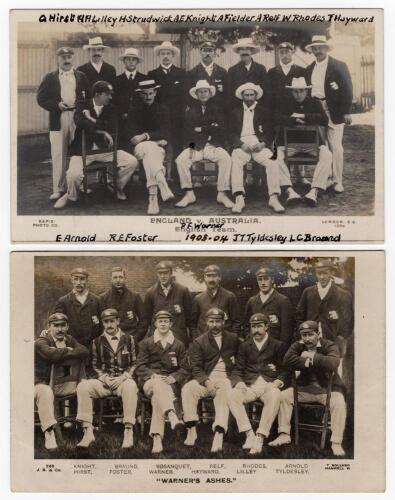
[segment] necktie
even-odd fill
[[[112,336],[114,337],[111,337],[112,342],[113,341],[117,341],[118,340],[117,336]]]
[[[206,106],[202,106],[202,114],[204,115],[206,110]]]

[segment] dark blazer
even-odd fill
[[[114,351],[107,339],[105,334],[103,333],[98,337],[93,340],[90,346],[91,362],[89,373],[90,378],[99,378],[108,375],[112,377],[117,377],[126,372],[132,375],[135,367],[136,359],[136,345],[133,337],[121,331],[120,339],[116,351]]]
[[[131,101],[139,99],[139,97],[135,91],[138,87],[139,82],[147,79],[146,75],[137,71],[136,72],[135,77],[128,80],[124,72],[116,77],[114,87],[114,103],[117,107],[120,117],[126,118],[129,109],[131,105]]]
[[[206,104],[206,109],[203,115],[201,101],[196,101],[187,108],[184,121],[184,143],[185,147],[192,147],[198,151],[203,149],[207,143],[217,147],[226,147],[225,121],[224,116],[221,110],[211,98]],[[201,131],[196,131],[195,128],[201,128]]]
[[[269,335],[283,343],[285,347],[288,347],[292,341],[294,328],[294,309],[290,301],[287,297],[276,290],[274,290],[267,301],[263,305],[259,293],[248,300],[245,311],[243,323],[243,332],[245,337],[249,336],[250,330],[249,319],[253,314],[262,313],[270,317]]]
[[[61,89],[59,77],[59,70],[47,74],[41,82],[37,92],[37,102],[39,106],[49,112],[49,131],[60,131],[60,121],[61,111],[59,108],[59,104],[61,101]],[[74,71],[76,80],[76,103],[81,100],[84,100],[90,96],[90,88],[88,80],[84,73],[78,71]]]
[[[111,134],[113,134],[116,130],[117,124],[116,107],[111,103],[103,107],[102,111],[99,117],[96,114],[93,102],[93,98],[81,102],[78,103],[74,118],[76,125],[76,129],[74,139],[70,147],[71,154],[80,156],[82,153],[82,130],[85,130],[86,134],[86,145],[88,150],[92,148],[94,143],[100,148],[107,148],[103,135],[97,133],[98,130],[103,130]],[[83,113],[84,110],[89,110],[91,116],[97,120],[95,124],[86,118]]]
[[[184,69],[172,65],[168,73],[164,72],[161,66],[148,72],[148,79],[154,79],[160,86],[157,92],[157,102],[167,106],[172,117],[178,117],[179,120],[183,120],[186,105],[185,100],[185,85],[186,73]],[[172,126],[177,125],[172,122]]]
[[[189,359],[191,368],[192,376],[199,384],[203,385],[210,375],[221,357],[225,364],[227,376],[230,378],[235,365],[235,361],[239,346],[239,339],[237,334],[224,330],[222,333],[222,344],[220,350],[216,341],[211,333],[207,332],[196,338],[192,343],[189,350]]]
[[[189,290],[185,287],[173,281],[167,297],[163,292],[162,288],[158,282],[147,290],[144,301],[144,311],[146,322],[150,325],[149,332],[151,335],[154,330],[154,315],[161,310],[168,310],[173,316],[173,320],[172,331],[175,337],[179,340],[186,346],[189,344],[190,338],[189,330],[191,322],[192,306],[192,299]]]
[[[72,291],[59,299],[56,304],[52,312],[59,312],[67,315],[70,331],[77,341],[83,345],[88,347],[91,341],[101,333],[100,316],[101,311],[99,299],[96,295],[90,292],[88,293],[88,297],[83,305],[76,299],[75,295]]]
[[[282,367],[282,361],[285,351],[284,344],[269,336],[261,350],[258,349],[251,335],[246,341],[241,343],[236,358],[236,365],[232,373],[231,381],[233,387],[239,382],[245,382],[246,385],[249,386],[255,383],[260,375],[267,382],[272,382],[277,379],[286,382],[288,378],[287,373]]]
[[[77,342],[72,336],[68,335],[65,336],[65,340],[66,348],[57,348],[54,340],[52,336],[48,331],[45,335],[38,337],[35,341],[34,345],[35,355],[34,359],[35,373],[35,384],[49,384],[51,368],[52,364],[61,363],[68,360],[79,359],[83,360],[89,356],[89,352],[87,348]],[[73,350],[68,350],[70,346]]]
[[[328,385],[328,380],[330,372],[335,372],[332,383],[332,391],[337,392],[345,392],[345,387],[343,382],[337,372],[337,369],[340,363],[340,357],[337,345],[332,341],[325,339],[320,339],[321,346],[318,347],[313,361],[313,365],[308,368],[305,367],[306,358],[301,358],[300,354],[306,350],[304,343],[300,341],[294,342],[286,353],[283,360],[283,364],[285,368],[290,368],[301,372],[297,380],[298,391],[302,392],[319,393],[324,393]]]
[[[234,293],[220,286],[215,296],[213,298],[208,291],[202,292],[196,295],[193,300],[192,311],[192,319],[191,323],[192,329],[192,336],[195,338],[207,331],[206,316],[207,311],[211,308],[218,308],[225,312],[226,315],[225,328],[237,334],[240,333],[241,327],[240,308],[236,297]]]
[[[319,295],[317,285],[305,288],[296,309],[296,319],[298,326],[302,321],[311,320],[321,323],[323,337],[332,341],[336,342],[338,337],[348,338],[351,334],[353,329],[353,320],[354,314],[352,296],[349,292],[332,282],[330,289],[322,301]],[[330,320],[329,311],[336,311],[339,319],[335,320]]]
[[[137,344],[145,335],[147,331],[147,325],[144,316],[144,310],[142,298],[136,293],[125,287],[119,292],[115,287],[111,287],[108,291],[100,295],[100,305],[102,310],[110,308],[115,308],[118,312],[120,316],[120,329],[126,334],[132,335]]]
[[[273,109],[276,109],[281,102],[283,98],[288,97],[290,93],[289,89],[284,87],[291,84],[293,78],[306,77],[306,69],[293,63],[288,74],[286,76],[280,64],[268,70],[267,77],[267,92]]]
[[[159,103],[155,102],[150,106],[148,106],[141,101],[135,101],[129,109],[128,116],[126,120],[126,133],[128,141],[136,135],[144,133],[148,133],[152,141],[164,140],[169,141],[170,117],[167,107]]]
[[[280,126],[280,129],[278,137],[276,141],[277,145],[284,145],[284,126],[297,127],[296,118],[290,117],[294,113],[305,114],[305,125],[315,125],[326,126],[328,123],[328,118],[324,111],[320,102],[308,95],[302,103],[298,103],[292,96],[284,97],[277,108],[275,115],[276,124]],[[292,131],[292,141],[294,142],[303,143],[310,142],[310,135],[305,133],[307,131]],[[324,145],[324,141],[320,134],[319,139],[320,145]]]
[[[260,86],[266,95],[267,91],[267,72],[265,66],[253,60],[249,72],[242,61],[230,67],[228,71],[229,91],[229,96],[231,99],[235,99],[235,92],[239,86],[243,84],[248,82],[253,83]]]
[[[329,56],[327,69],[325,77],[325,85],[324,83],[326,101],[328,106],[330,116],[333,123],[336,124],[344,123],[344,115],[350,113],[352,104],[353,94],[353,87],[351,77],[347,65],[343,62]],[[314,62],[306,68],[306,72],[308,84],[311,84],[311,76],[316,63]],[[337,84],[338,89],[333,89],[331,85],[333,82]]]
[[[90,61],[76,68],[77,70],[83,72],[86,76],[88,80],[90,87],[90,91],[93,85],[98,81],[105,81],[110,83],[113,87],[115,83],[116,73],[115,67],[105,62],[103,62],[102,66],[99,73],[98,73]]]
[[[253,122],[255,134],[260,142],[265,142],[267,148],[271,149],[274,138],[274,128],[272,120],[272,114],[269,108],[260,103],[258,103],[254,111],[254,118]],[[233,149],[241,147],[242,143],[240,136],[242,131],[244,114],[244,108],[243,103],[239,101],[238,105],[233,108],[231,113],[228,127],[231,147]]]
[[[154,342],[153,335],[143,340],[140,344],[136,367],[136,373],[138,377],[139,385],[142,388],[145,382],[154,374],[165,375],[169,375],[173,376],[178,384],[181,386],[187,374],[184,368],[184,364],[186,356],[186,350],[184,344],[175,338],[172,345],[167,345],[164,350],[160,342]]]
[[[226,70],[215,63],[214,64],[211,76],[209,76],[201,62],[186,73],[186,91],[190,105],[193,101],[193,98],[189,95],[189,90],[196,85],[199,80],[206,80],[216,88],[216,93],[212,100],[220,107],[221,111],[225,111],[228,92],[228,75]]]

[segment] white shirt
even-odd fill
[[[246,70],[249,71],[250,71],[251,66],[252,64],[252,60],[249,64],[245,65]]]
[[[74,291],[75,296],[78,301],[82,304],[84,304],[86,302],[88,294],[88,290],[86,290],[80,294]]]
[[[214,377],[219,374],[226,374],[226,367],[224,362],[221,356],[220,357],[211,374],[210,375],[210,379],[214,373]],[[218,346],[219,350],[221,349],[222,345],[222,334],[218,335],[213,335],[214,338]]]
[[[132,72],[129,71],[125,69],[125,71],[124,71],[126,76],[128,80],[132,79],[132,81],[135,77],[137,70],[135,70]]]
[[[312,86],[312,96],[320,99],[325,98],[325,78],[328,62],[328,56],[323,61],[319,62],[316,61],[312,74],[311,80]]]
[[[171,64],[168,66],[166,66],[162,64],[161,66],[162,70],[165,70],[163,71],[167,74],[170,70],[172,66],[172,64]]]
[[[103,105],[100,106],[96,104],[94,99],[93,98],[93,103],[94,109],[96,113],[97,117],[99,117],[102,111],[103,107]]]
[[[288,75],[289,72],[293,64],[292,60],[290,63],[286,65],[280,62],[280,65],[284,74],[287,75]]]
[[[255,338],[253,339],[255,344],[259,351],[262,349],[262,348],[266,343],[268,339],[268,335],[266,333],[266,335],[262,340],[258,342]]]
[[[98,74],[99,73],[100,73],[101,68],[103,64],[102,60],[100,63],[95,63],[91,61],[92,66],[94,67]]]
[[[332,284],[332,280],[330,280],[330,281],[326,287],[322,287],[320,283],[317,283],[317,287],[320,298],[323,300],[329,291]]]
[[[272,288],[269,293],[265,294],[264,295],[261,291],[260,293],[260,297],[262,304],[265,304],[272,294],[274,290],[273,288]]]
[[[209,65],[208,66],[204,65],[203,61],[202,64],[202,65],[205,70],[210,77],[211,77],[213,71],[213,67],[214,63],[213,62]]]
[[[61,98],[62,102],[70,107],[74,107],[76,99],[76,80],[74,70],[72,69],[66,72],[60,69],[59,72],[59,78],[61,90]]]
[[[167,297],[167,295],[168,295],[170,291],[171,285],[169,285],[166,287],[162,285],[161,284],[161,288],[165,296]]]
[[[257,103],[256,101],[252,106],[248,107],[243,101],[243,123],[241,133],[241,141],[249,145],[254,145],[259,142],[255,134],[254,125],[253,120],[254,122],[254,113]]]
[[[170,329],[166,336],[162,336],[156,328],[153,335],[154,339],[154,343],[160,342],[162,345],[163,349],[165,349],[167,345],[167,344],[172,345],[174,341],[174,336]]]
[[[120,339],[120,330],[118,329],[116,333],[114,335],[110,335],[105,332],[104,333],[105,337],[107,338],[108,342],[115,353],[117,349]]]
[[[52,335],[51,335],[55,343],[57,349],[58,348],[64,348],[68,347],[66,345],[65,339],[61,340],[55,339],[57,338]]]

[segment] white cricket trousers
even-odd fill
[[[60,116],[60,131],[49,131],[49,137],[51,150],[52,166],[53,192],[66,192],[66,163],[69,145],[73,140],[76,127],[74,120],[74,111],[63,111]]]
[[[158,180],[163,180],[166,173],[166,170],[164,166],[165,153],[165,149],[153,141],[144,141],[137,145],[134,150],[134,154],[138,160],[142,161],[147,180],[146,184],[147,188],[153,187],[158,185]]]
[[[168,384],[161,378],[157,377],[157,378],[147,380],[144,384],[143,389],[144,392],[147,397],[151,398],[152,414],[150,428],[150,435],[159,434],[163,440],[165,425],[165,416],[168,411],[175,411],[174,405],[175,395],[172,386]]]
[[[326,135],[328,146],[332,154],[332,172],[333,182],[342,184],[343,171],[344,157],[344,151],[342,142],[343,140],[344,127],[344,123],[334,125],[330,117],[328,106],[326,101],[322,101],[322,106],[329,120],[328,126],[324,128],[326,132]]]

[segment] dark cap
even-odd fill
[[[58,56],[65,55],[74,55],[74,50],[69,47],[60,47],[56,52],[57,57]]]
[[[267,276],[272,278],[273,276],[273,272],[272,270],[269,266],[263,265],[259,267],[255,274],[257,276],[255,277],[262,276]]]
[[[164,310],[160,310],[154,315],[154,319],[156,320],[162,318],[170,319],[170,321],[173,317],[172,314],[168,311]]]
[[[212,308],[208,310],[206,314],[206,318],[223,319],[224,321],[225,317],[225,312],[218,308]]]
[[[48,317],[48,324],[50,324],[60,322],[64,322],[68,323],[68,319],[66,315],[62,313],[54,313]]]
[[[291,50],[295,50],[295,49],[294,45],[289,42],[286,41],[281,43],[277,46],[277,50],[283,48],[287,48]]]
[[[203,272],[205,273],[203,274],[221,274],[221,269],[216,265],[209,265],[205,267]]]
[[[114,308],[107,308],[109,309],[105,309],[101,314],[101,318],[102,320],[114,318],[119,318],[119,314],[117,310]]]
[[[114,91],[113,86],[109,83],[105,81],[96,81],[92,87],[92,95],[104,93],[113,93]]]
[[[71,272],[71,276],[77,275],[82,276],[86,276],[84,277],[88,278],[89,274],[85,268],[74,268]]]
[[[173,267],[173,263],[171,261],[167,260],[162,260],[164,261],[160,261],[155,267],[155,269],[158,273],[158,271],[164,271],[168,270],[172,271]]]
[[[256,313],[251,316],[249,321],[250,325],[256,324],[260,324],[262,323],[266,324],[266,325],[270,323],[268,316],[262,313]]]
[[[213,48],[215,51],[217,47],[215,43],[211,41],[205,41],[200,44],[199,49],[206,48]]]
[[[322,260],[318,260],[314,265],[315,270],[324,269],[332,269],[335,267],[333,263],[330,259],[320,259]]]
[[[314,321],[310,320],[309,320],[300,324],[299,329],[299,333],[312,332],[318,332],[318,323]]]

